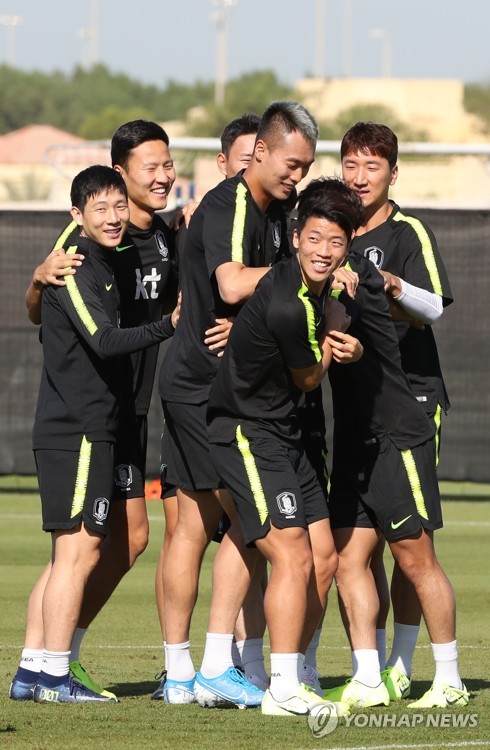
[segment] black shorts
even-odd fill
[[[211,489],[216,489],[222,486],[212,464],[209,445],[206,418],[207,402],[196,404],[166,402],[162,401],[165,421],[165,431],[162,443],[162,454],[165,458],[167,468],[166,481],[182,489],[190,491],[201,491]]]
[[[82,438],[80,451],[69,451],[46,449],[34,451],[42,506],[43,530],[47,531],[66,530],[78,527],[83,522],[86,527],[102,535],[107,535],[108,516],[113,485],[113,444],[106,442],[90,442]]]
[[[356,445],[347,435],[334,434],[334,444],[329,503],[332,528],[379,528],[386,539],[392,541],[416,534],[422,527],[430,531],[443,527],[440,498],[435,463],[436,455],[434,439],[407,450],[399,450],[389,438],[371,438]]]
[[[137,416],[121,415],[116,439],[114,459],[114,483],[113,498],[117,500],[122,499],[145,498],[147,437],[147,419],[145,415]]]
[[[229,444],[211,444],[211,453],[214,465],[231,495],[237,509],[244,538],[247,545],[267,535],[271,523],[278,528],[301,527],[306,529],[308,525],[329,517],[326,498],[302,447],[292,447],[272,438],[248,438],[240,430],[236,440]]]

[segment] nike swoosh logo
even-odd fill
[[[105,284],[105,287],[107,291],[110,291],[112,288],[113,284]]]
[[[121,252],[123,251],[131,248],[135,246],[133,245],[127,245],[129,246],[119,247],[119,246],[115,248],[116,252]]]
[[[405,523],[410,517],[411,519],[411,513],[410,515],[398,522],[397,523],[391,522],[391,528],[394,530],[398,529],[401,525]]]

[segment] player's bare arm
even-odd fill
[[[26,293],[25,300],[29,319],[33,324],[38,325],[41,323],[41,306],[42,292],[44,287],[50,284],[61,286],[65,286],[64,276],[69,275],[74,275],[77,267],[81,265],[85,257],[81,254],[74,254],[70,256],[70,265],[67,266],[66,256],[63,248],[59,248],[52,251],[46,258],[42,264],[35,269],[32,279]]]
[[[244,303],[253,293],[260,279],[269,271],[269,267],[254,268],[245,266],[241,263],[234,261],[224,263],[217,268],[215,273],[221,298],[226,303],[231,305]]]

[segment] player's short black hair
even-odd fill
[[[246,113],[240,117],[233,120],[226,125],[222,132],[220,137],[221,143],[221,150],[224,155],[228,157],[231,149],[237,138],[243,135],[255,135],[258,130],[260,122],[260,117],[254,113]]]
[[[101,165],[95,165],[89,167],[77,174],[72,183],[70,192],[71,204],[82,212],[84,209],[89,198],[96,196],[108,190],[119,190],[126,198],[128,197],[126,185],[121,175],[117,171],[110,167]]]
[[[396,166],[398,155],[398,140],[396,135],[387,125],[376,123],[359,121],[346,132],[342,140],[340,154],[342,159],[350,154],[355,154],[358,152],[365,154],[371,154],[383,158],[387,160],[391,169]]]
[[[297,213],[297,227],[299,234],[310,217],[322,218],[339,225],[346,235],[349,242],[350,242],[353,231],[357,230],[363,219],[363,209],[362,202],[358,195],[352,190],[340,179],[323,177],[311,181],[299,195]]]
[[[319,133],[318,127],[313,117],[305,107],[297,102],[291,101],[277,101],[270,104],[262,116],[257,134],[257,139],[263,140],[269,147],[273,147],[291,132],[298,132],[315,148]]]
[[[169,138],[165,130],[155,122],[140,119],[125,123],[118,128],[112,136],[111,145],[111,158],[113,167],[117,165],[126,168],[132,150],[144,142],[160,140],[169,146]]]

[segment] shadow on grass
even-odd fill
[[[138,697],[146,695],[150,698],[152,693],[155,691],[159,683],[154,681],[146,681],[142,682],[133,683],[129,682],[119,683],[115,683],[107,687],[106,689],[116,694],[118,698],[129,697]]]

